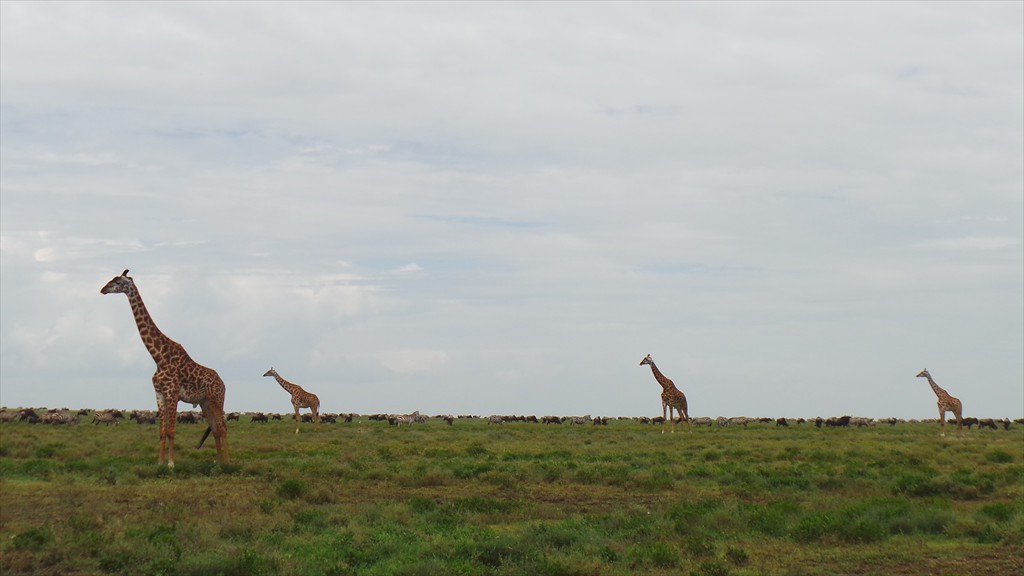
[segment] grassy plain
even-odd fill
[[[179,425],[176,469],[156,465],[157,428],[126,421],[115,427],[0,424],[0,568],[4,574],[166,574],[171,575],[434,574],[1024,574],[1024,429],[976,431],[940,439],[936,425],[914,424],[857,429],[778,428],[765,424],[661,435],[657,427],[616,420],[606,427],[511,423],[491,427],[482,420],[457,420],[452,428],[439,420],[405,429],[367,421],[323,426],[314,434],[307,423],[298,436],[290,422],[252,423],[244,420],[229,427],[232,464],[215,464],[213,448],[193,449],[204,427]]]

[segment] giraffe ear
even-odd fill
[[[128,277],[129,270],[127,269],[125,269],[122,274],[123,277]]]

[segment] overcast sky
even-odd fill
[[[1024,3],[921,3],[45,3],[0,3],[0,225],[0,402],[5,405],[154,408],[153,361],[140,341],[126,297],[98,293],[103,284],[128,267],[159,328],[227,382],[226,409],[288,412],[289,396],[263,372],[270,368],[319,395],[326,412],[657,415],[661,389],[641,359],[648,353],[688,397],[692,415],[936,417],[935,396],[917,373],[925,368],[976,417],[1024,417]]]

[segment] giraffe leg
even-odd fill
[[[318,430],[317,429],[319,419],[318,414],[318,409],[315,405],[312,409],[313,418],[314,426],[314,431]]]
[[[201,448],[203,443],[211,432],[214,436],[216,449],[216,456],[219,461],[224,462],[228,461],[226,449],[226,426],[222,407],[211,404],[209,405],[202,405],[203,412],[208,424],[208,427],[202,438],[197,448]]]
[[[666,433],[665,432],[667,420],[666,411],[668,409],[667,404],[663,403],[663,425],[662,434]]]
[[[939,405],[939,417],[941,433],[941,437],[945,437],[944,426],[945,428],[945,420],[944,415],[946,411]]]
[[[168,417],[165,409],[161,406],[160,413],[160,435],[158,447],[158,465],[163,465],[165,462],[166,436],[167,422]]]
[[[215,407],[214,410],[213,420],[217,425],[213,428],[217,457],[220,462],[225,463],[229,462],[227,446],[227,427],[224,418],[223,408]]]
[[[298,434],[299,432],[300,415],[298,406],[296,406],[295,409],[294,417],[296,426],[295,434]]]
[[[152,380],[156,394],[157,407],[159,414],[160,421],[158,451],[158,465],[163,465],[166,460],[166,445],[167,431],[173,416],[169,417],[167,410],[169,402],[164,391],[167,384],[159,371],[153,374]]]
[[[669,405],[668,410],[670,419],[672,423],[671,428],[671,433],[674,434],[676,430],[676,416],[678,416],[678,409],[675,410],[675,416],[673,413],[674,407],[671,405]]]
[[[174,445],[176,421],[177,401],[168,401],[165,411],[167,416],[166,419],[167,425],[163,434],[166,439],[167,455],[167,464],[169,468],[174,468]],[[161,451],[163,451],[164,438],[161,439]]]

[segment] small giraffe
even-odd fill
[[[945,435],[944,429],[945,425],[945,415],[946,411],[951,411],[956,418],[958,427],[957,431],[962,432],[963,419],[962,418],[962,404],[960,400],[952,396],[936,384],[927,369],[920,372],[916,377],[922,377],[926,378],[937,397],[937,404],[939,412],[939,419],[943,438]]]
[[[281,377],[273,367],[264,374],[264,377],[273,376],[285,391],[291,394],[291,400],[295,412],[294,416],[296,425],[296,429],[295,433],[299,434],[299,425],[300,419],[299,412],[300,408],[310,408],[312,413],[314,424],[314,431],[316,430],[319,419],[318,412],[320,402],[316,395],[306,391],[299,385],[289,382]]]
[[[198,444],[200,448],[212,431],[216,444],[217,459],[223,462],[228,462],[227,429],[224,419],[225,384],[215,370],[195,363],[179,343],[172,340],[159,330],[146,308],[135,284],[127,270],[112,279],[101,289],[101,294],[123,293],[127,296],[142,340],[158,367],[152,378],[160,417],[160,438],[158,463],[163,464],[166,460],[168,467],[174,467],[174,443],[177,407],[179,401],[201,406],[209,426]]]
[[[675,420],[672,416],[672,410],[675,409],[677,414],[687,423],[688,431],[692,432],[692,427],[687,412],[687,401],[684,394],[675,387],[674,383],[660,372],[649,354],[641,361],[640,365],[649,365],[657,382],[664,388],[661,396],[663,408],[663,419],[666,418],[666,409],[667,411],[667,418],[672,419],[672,433],[674,433],[676,424]],[[662,434],[665,432],[665,421],[663,424]]]

